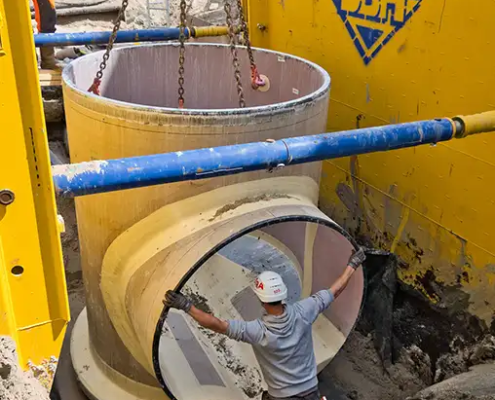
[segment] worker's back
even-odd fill
[[[311,326],[321,312],[327,308],[333,299],[332,295],[327,289],[308,298],[291,305],[286,305],[284,313],[280,315],[266,315],[261,319],[249,322],[241,321],[229,321],[228,337],[252,344],[267,384],[270,395],[277,397],[287,397],[301,394],[316,388],[317,384],[317,376],[316,364],[313,346]]]

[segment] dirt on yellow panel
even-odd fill
[[[364,245],[396,253],[399,257],[396,272],[400,282],[395,282],[395,268],[387,270],[379,256],[369,270],[371,283],[367,306],[380,308],[380,313],[391,316],[378,321],[381,335],[382,357],[391,380],[397,382],[397,354],[405,348],[414,354],[413,346],[422,353],[410,356],[417,360],[415,371],[426,381],[438,382],[467,369],[466,364],[477,351],[468,346],[490,339],[495,332],[495,243],[492,229],[495,218],[495,162],[495,135],[490,134],[437,145],[324,161],[320,195],[320,207]],[[495,29],[491,17],[495,11],[495,5],[492,1],[372,0],[279,1],[253,0],[248,2],[253,45],[291,53],[308,59],[324,67],[333,78],[327,129],[336,131],[489,111],[495,109],[494,74]],[[347,377],[336,366],[332,378],[353,383],[360,380]],[[364,344],[358,337],[348,343],[349,354]],[[357,331],[377,335],[365,323]],[[335,362],[342,369],[350,364]],[[370,399],[374,395],[365,389]]]
[[[495,106],[495,93],[487,88],[495,86],[495,58],[487,56],[495,51],[494,27],[490,16],[495,12],[495,3],[486,0],[469,3],[462,1],[387,1],[341,0],[313,1],[307,0],[274,2],[261,0],[250,2],[251,26],[255,45],[296,54],[318,63],[328,70],[333,78],[328,128],[334,131],[492,110]],[[494,325],[495,291],[491,290],[495,281],[495,243],[490,236],[495,213],[494,162],[495,136],[486,135],[429,148],[419,148],[348,158],[325,162],[322,180],[321,206],[348,230],[375,246],[394,251],[406,262],[399,271],[401,279],[441,306],[457,299],[455,307],[476,317],[484,329]]]

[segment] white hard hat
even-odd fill
[[[281,301],[287,299],[287,288],[281,276],[277,273],[270,271],[265,271],[260,274],[256,279],[253,286],[253,290],[262,303],[271,303]]]

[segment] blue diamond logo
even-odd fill
[[[336,7],[339,15],[343,21],[355,45],[365,64],[368,65],[400,29],[407,23],[420,7],[422,0],[332,0]]]

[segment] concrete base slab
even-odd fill
[[[72,363],[80,384],[86,395],[92,400],[167,400],[168,398],[161,388],[147,386],[131,380],[114,370],[103,362],[91,347],[88,328],[88,323],[86,309],[84,309],[79,316],[74,327],[70,343]]]

